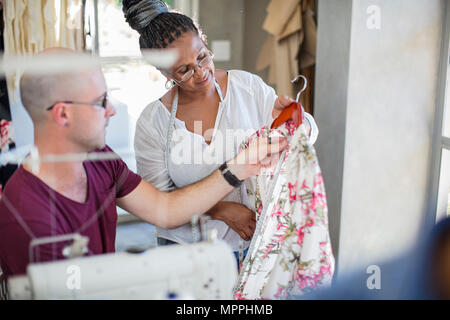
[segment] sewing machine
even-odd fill
[[[235,257],[230,247],[226,243],[216,239],[216,230],[210,230],[208,234],[204,225],[208,217],[195,215],[191,221],[194,244],[188,245],[159,247],[140,253],[121,253],[84,257],[89,239],[78,234],[71,234],[54,237],[33,239],[30,244],[29,253],[29,263],[26,276],[11,277],[8,281],[8,299],[156,299],[232,299],[234,286],[237,279],[237,267]],[[16,151],[0,155],[0,163],[28,163],[33,170],[39,170],[41,162],[82,161],[93,161],[117,159],[118,155],[114,153],[95,153],[40,157],[36,148],[24,148]],[[73,240],[72,244],[64,248],[62,253],[67,260],[45,263],[33,263],[35,248],[41,245]],[[29,153],[30,157],[25,161],[25,156]]]
[[[139,253],[120,253],[86,257],[81,257],[49,263],[30,264],[27,269],[27,275],[23,276],[11,277],[8,281],[9,299],[115,299],[232,299],[232,292],[237,276],[237,268],[235,258],[232,251],[225,242],[217,240],[211,240],[188,245],[158,247]]]

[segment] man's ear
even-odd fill
[[[50,111],[54,120],[58,125],[68,127],[70,123],[71,117],[67,103],[59,102],[54,105],[54,106],[51,111]]]

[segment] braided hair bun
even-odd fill
[[[154,18],[163,13],[170,12],[165,2],[158,0],[123,0],[123,10],[126,20],[133,29],[140,33],[149,25]]]
[[[141,35],[139,41],[141,49],[164,48],[188,31],[193,32],[199,36],[206,44],[206,38],[201,32],[192,19],[185,15],[175,12],[171,12],[165,2],[158,0],[123,0],[123,10],[125,18],[129,25]]]

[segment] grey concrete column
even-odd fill
[[[343,174],[345,152],[345,142],[348,90],[352,12],[352,0],[330,1],[320,0],[318,10],[318,40],[315,91],[315,107],[314,116],[320,131],[318,140],[315,145],[323,175],[326,188],[329,213],[329,225],[334,254],[337,260],[339,256],[339,241],[341,214]]]

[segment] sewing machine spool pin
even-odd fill
[[[61,242],[73,241],[72,244],[65,246],[62,252],[63,256],[68,259],[76,258],[81,257],[88,252],[88,248],[89,238],[81,235],[77,233],[73,234],[68,234],[59,236],[39,238],[34,239],[30,242],[29,249],[29,259],[30,263],[35,263],[34,254],[34,248],[43,245],[51,244],[55,244]]]

